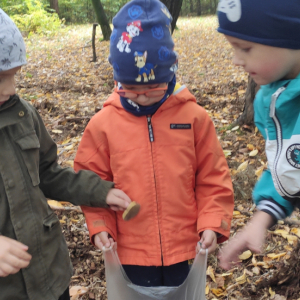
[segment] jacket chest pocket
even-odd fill
[[[35,132],[31,132],[31,133],[16,140],[14,141],[19,145],[23,159],[23,160],[27,168],[29,174],[32,181],[33,186],[37,186],[40,182],[39,175],[39,153],[40,145],[38,137],[37,137]]]

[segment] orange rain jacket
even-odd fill
[[[196,100],[186,87],[182,86],[167,99],[152,117],[137,117],[125,111],[117,94],[113,93],[104,104],[104,108],[93,117],[86,128],[75,159],[75,170],[86,169],[94,171],[103,179],[115,182],[115,187],[121,189],[133,200],[141,204],[140,213],[131,221],[123,221],[121,212],[117,212],[107,209],[83,207],[92,242],[94,235],[102,231],[107,231],[118,244],[118,254],[122,264],[150,266],[172,265],[195,257],[195,248],[201,233],[208,228],[221,234],[217,242],[223,242],[228,238],[233,210],[233,191],[227,163],[217,137],[213,123],[204,109],[196,104]],[[153,140],[150,142],[151,130]]]

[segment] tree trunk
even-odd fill
[[[104,40],[108,41],[110,38],[111,32],[112,32],[104,9],[100,0],[92,0],[93,7],[97,17],[98,22],[100,25],[102,31],[103,37]]]
[[[189,0],[190,4],[190,13],[193,14],[194,13],[194,9],[193,0]]]
[[[171,25],[172,29],[172,34],[176,26],[177,19],[178,19],[182,4],[183,0],[161,0],[161,2],[165,4],[172,16],[173,20]]]
[[[197,16],[201,16],[202,12],[201,5],[201,0],[197,0],[196,4]]]
[[[96,62],[97,60],[96,52],[95,41],[96,31],[96,27],[99,25],[96,23],[93,24],[92,37],[92,44],[93,54],[93,58],[92,62]]]
[[[248,77],[248,82],[247,89],[245,95],[245,102],[243,112],[236,122],[236,124],[243,125],[245,124],[250,125],[254,123],[254,113],[253,104],[255,96],[261,85],[257,85],[254,81],[249,75]]]
[[[57,14],[59,14],[59,11],[58,0],[50,0],[50,8],[56,11]]]

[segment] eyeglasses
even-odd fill
[[[128,98],[132,100],[138,98],[139,95],[144,95],[147,97],[156,97],[163,96],[166,92],[168,88],[167,86],[163,88],[159,88],[149,89],[145,91],[138,92],[138,91],[129,90],[121,89],[121,90],[116,87],[115,87],[114,91],[122,97]]]

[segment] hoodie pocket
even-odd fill
[[[39,153],[40,145],[38,137],[37,137],[35,132],[31,132],[25,136],[18,138],[15,142],[19,145],[23,159],[24,162],[27,168],[29,174],[32,181],[33,186],[37,186],[40,182],[39,173]]]

